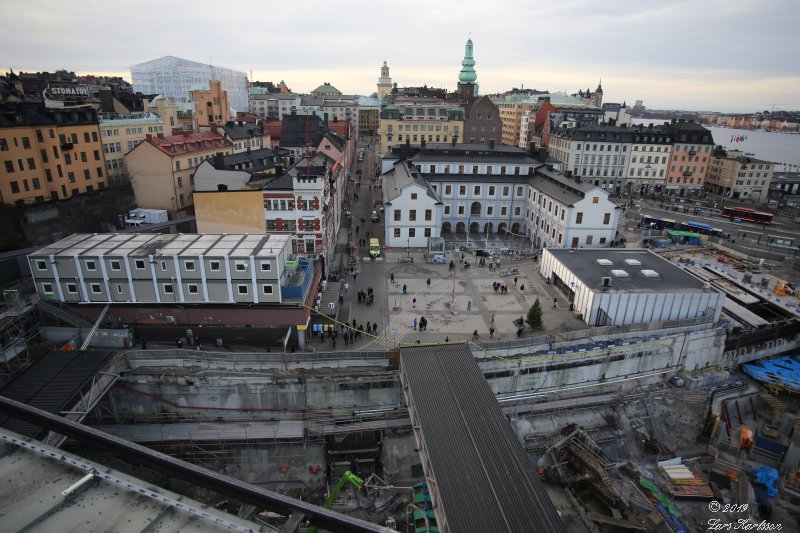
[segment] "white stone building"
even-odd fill
[[[626,188],[628,193],[636,193],[645,194],[660,191],[663,187],[673,145],[671,132],[660,126],[636,126],[632,127],[632,139],[631,156],[628,171]]]
[[[382,175],[385,224],[384,243],[391,248],[413,247],[427,247],[429,237],[440,237],[442,210],[442,202],[434,189],[428,181],[424,179],[411,163],[406,161],[396,163],[392,169]]]

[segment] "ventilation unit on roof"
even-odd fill
[[[596,259],[596,263],[602,266],[612,266],[613,264],[614,263],[610,260],[600,258],[602,259]]]
[[[641,266],[642,262],[636,259],[626,259],[625,262],[627,265],[634,266]]]
[[[656,271],[647,269],[643,269],[641,272],[645,277],[650,278],[659,278],[660,274]]]
[[[624,270],[618,269],[614,269],[616,270],[611,270],[612,275],[616,277],[617,278],[629,278],[629,274]]]
[[[611,283],[612,279],[611,277],[602,277],[601,280],[601,286],[604,287],[611,287]]]

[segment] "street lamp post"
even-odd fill
[[[407,238],[407,258],[411,257],[410,256],[410,238]]]

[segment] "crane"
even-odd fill
[[[773,113],[775,112],[775,107],[777,106],[784,105],[780,103],[774,103],[770,105],[770,112]]]
[[[339,494],[347,482],[349,482],[354,486],[359,489],[363,487],[364,481],[359,477],[348,470],[344,472],[343,476],[335,487],[331,490],[330,494],[322,507],[326,509],[330,509]],[[316,525],[312,525],[307,529],[307,533],[314,533],[316,529]]]

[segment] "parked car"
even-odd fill
[[[375,209],[374,211],[373,209],[371,217],[371,221],[375,222],[379,222],[380,220],[380,218],[378,213]]]

